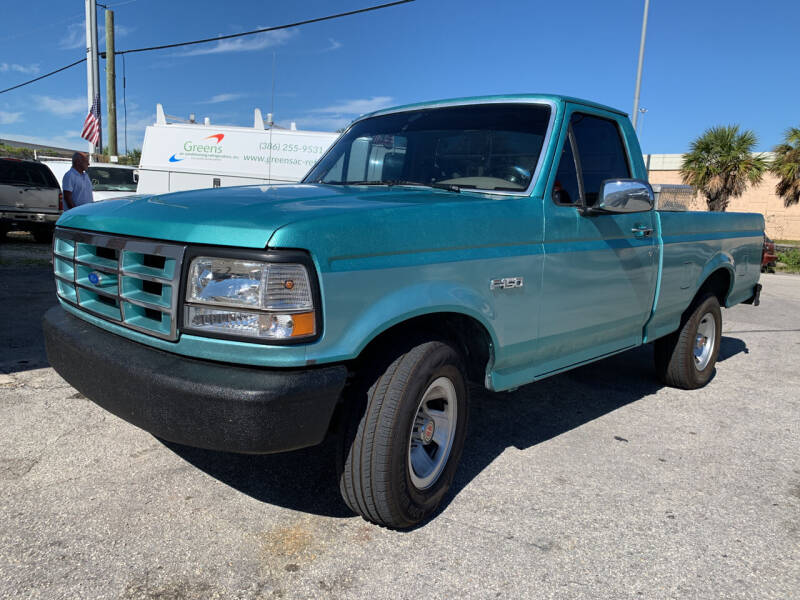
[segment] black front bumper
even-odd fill
[[[69,314],[59,305],[45,313],[43,325],[47,355],[52,367],[68,382],[85,396],[112,413],[160,438],[189,446],[243,453],[267,453],[296,449],[320,443],[324,438],[347,376],[347,368],[341,365],[308,369],[278,369],[237,366],[188,358],[154,349],[108,332]]]

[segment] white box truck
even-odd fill
[[[162,106],[158,103],[156,123],[146,128],[139,169],[137,193],[152,194],[195,189],[253,184],[297,182],[303,177],[337,138],[339,133],[305,131],[265,126],[260,110],[255,110],[253,127],[227,126],[214,126],[209,123],[168,122]]]

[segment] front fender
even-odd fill
[[[326,360],[331,360],[331,354],[338,360],[349,360],[357,357],[366,346],[379,335],[397,324],[420,316],[441,313],[459,313],[475,319],[485,328],[491,338],[493,346],[497,348],[497,338],[492,323],[495,318],[495,311],[488,301],[474,290],[462,285],[446,281],[425,281],[402,287],[378,298],[367,306],[364,311],[352,317],[348,322],[337,327],[342,333],[333,346],[328,348]]]

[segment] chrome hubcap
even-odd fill
[[[457,420],[457,394],[452,381],[446,377],[439,377],[428,386],[418,406],[412,425],[409,439],[408,466],[412,482],[417,489],[423,490],[433,485],[438,479],[444,469],[453,444]]]
[[[695,367],[701,371],[707,367],[710,361],[715,342],[716,332],[716,324],[714,316],[710,313],[705,313],[701,319],[698,326],[693,352],[694,356]]]

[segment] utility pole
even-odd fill
[[[638,109],[638,112],[641,116],[636,127],[636,132],[638,137],[640,137],[643,120],[644,116],[647,111],[647,109],[643,107]]]
[[[634,104],[632,116],[633,116],[633,127],[636,128],[639,111],[639,102],[641,83],[645,45],[646,33],[648,16],[649,0],[645,0],[644,9],[644,13],[641,36],[637,73],[635,91]]]
[[[108,147],[110,156],[116,156],[118,152],[117,149],[117,128],[116,105],[115,72],[115,47],[114,24],[114,14],[112,10],[106,9],[105,13],[106,49],[106,80],[107,102]]]

